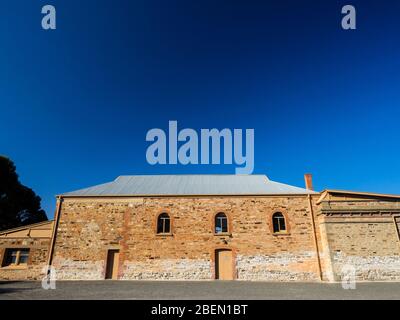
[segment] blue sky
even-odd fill
[[[123,174],[234,173],[235,165],[178,165],[152,166],[146,163],[145,153],[149,143],[145,141],[146,132],[153,128],[167,129],[169,120],[177,120],[179,128],[229,128],[255,128],[255,173],[267,175],[274,180],[303,187],[303,173],[312,172],[317,190],[332,188],[400,194],[399,127],[400,80],[399,1],[350,1],[357,9],[357,30],[343,31],[340,26],[342,6],[350,2],[329,0],[323,1],[208,1],[137,1],[85,0],[17,1],[3,1],[0,15],[1,65],[0,82],[0,153],[9,156],[16,164],[21,181],[42,197],[42,205],[51,219],[55,205],[54,195],[111,180]],[[41,30],[41,6],[52,3],[57,9],[57,31]]]

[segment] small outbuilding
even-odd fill
[[[38,223],[8,230],[0,231],[0,261],[1,265],[0,272],[0,280],[34,280],[39,278],[44,271],[42,271],[48,264],[48,255],[53,229],[53,221],[46,221]]]

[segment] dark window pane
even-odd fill
[[[273,226],[273,231],[274,233],[284,231],[286,230],[285,220],[283,214],[279,212],[277,213],[275,213],[272,218]]]
[[[218,217],[219,216],[216,216],[215,221],[215,233],[219,233],[222,232],[220,220]]]
[[[285,222],[284,218],[280,218],[280,231],[285,231],[286,229]]]
[[[28,256],[20,256],[19,263],[20,264],[26,264],[28,261]]]
[[[29,249],[24,249],[20,251],[19,265],[20,264],[26,264],[28,262],[29,254]]]
[[[164,229],[164,233],[170,233],[170,220],[169,218],[165,218],[167,219],[163,219],[165,220]]]
[[[169,233],[170,231],[170,219],[168,215],[169,214],[164,213],[159,215],[157,223],[157,233]]]
[[[273,219],[273,230],[274,234],[275,232],[279,232],[279,223],[277,218],[275,216]]]
[[[17,250],[9,250],[8,254],[9,254],[7,261],[8,261],[8,265],[12,264],[16,264],[17,260]]]
[[[228,232],[227,219],[226,217],[222,219],[222,232]]]
[[[215,217],[215,233],[219,233],[228,232],[227,223],[227,218],[225,214],[223,213],[218,213]]]
[[[25,264],[27,263],[29,255],[29,249],[7,249],[5,255],[5,257],[3,265],[4,266],[14,265],[22,263]],[[20,252],[20,254],[19,261],[17,261],[18,252]]]
[[[158,220],[157,227],[157,233],[163,233],[163,221],[160,217]]]

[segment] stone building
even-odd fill
[[[4,231],[0,231],[0,280],[32,280],[37,279],[40,274],[44,272],[48,263],[48,255],[53,227],[53,221],[47,221]]]
[[[272,181],[262,175],[162,175],[158,176],[122,176],[111,182],[64,194],[58,196],[53,232],[42,240],[26,234],[20,238],[16,235],[12,241],[0,235],[0,279],[14,279],[41,278],[44,261],[56,268],[57,279],[76,280],[92,279],[175,280],[209,280],[213,279],[267,281],[338,281],[350,275],[359,281],[400,281],[400,196],[328,190],[319,193],[312,190],[311,176],[307,175],[305,189]],[[15,248],[29,256],[22,272],[12,271],[19,266],[10,264],[10,248]]]

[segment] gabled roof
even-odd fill
[[[120,176],[114,181],[75,191],[62,194],[63,197],[96,196],[160,196],[183,195],[293,195],[316,194],[316,192],[310,190],[272,181],[268,179],[265,175],[137,175],[133,176]]]
[[[54,220],[50,220],[19,227],[0,231],[0,238],[50,238],[52,233],[53,225]]]
[[[380,198],[393,199],[400,200],[400,195],[390,194],[373,193],[369,192],[363,192],[353,191],[339,190],[327,189],[323,191],[322,190],[320,198],[318,199],[317,204],[321,203],[323,200],[327,199],[328,194],[329,195],[334,195],[345,196],[353,197],[374,198]]]

